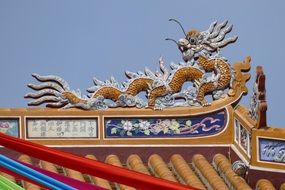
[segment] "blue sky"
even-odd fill
[[[251,73],[253,77],[248,85],[250,91],[248,96],[243,98],[242,104],[248,105],[256,66],[263,65],[267,78],[268,122],[270,126],[285,127],[283,120],[285,115],[284,108],[284,63],[283,59],[285,40],[284,36],[285,32],[285,1],[249,1],[245,0],[237,1],[169,1],[165,0],[149,1],[114,0],[96,1],[52,0],[48,1],[38,0],[17,1],[13,0],[0,0],[0,63],[1,67],[0,84],[1,93],[0,98],[0,107],[27,107],[27,101],[23,97],[29,90],[25,85],[34,81],[30,74],[35,72],[44,75],[51,74],[58,75],[65,79],[73,89],[79,88],[83,92],[92,85],[92,79],[95,75],[99,79],[105,80],[113,76],[120,81],[125,81],[124,70],[134,71],[143,70],[145,66],[153,70],[157,70],[159,55],[163,56],[167,65],[171,62],[178,62],[182,61],[180,53],[174,44],[164,40],[167,36],[176,39],[182,38],[183,34],[178,26],[168,21],[169,18],[175,18],[181,21],[186,30],[196,28],[202,30],[206,30],[211,22],[215,20],[221,21],[227,20],[234,25],[231,35],[239,35],[237,42],[222,49],[222,53],[231,62],[244,59],[247,54],[252,56],[252,68]]]

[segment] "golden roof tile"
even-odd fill
[[[268,180],[266,179],[260,179],[256,184],[256,189],[261,190],[276,190],[272,183]]]
[[[149,158],[148,160],[148,164],[150,168],[151,168],[155,175],[163,179],[169,180],[170,181],[177,182],[177,181],[173,174],[169,169],[167,165],[164,161],[160,156],[156,154],[152,154]]]
[[[111,190],[112,188],[110,184],[107,180],[97,177],[93,176],[90,176],[91,181],[96,185],[98,186],[106,189]],[[88,155],[85,156],[85,157],[90,159],[97,160],[95,156],[90,154]]]
[[[196,172],[197,172],[199,176],[207,187],[208,188],[214,189],[217,190],[227,190],[229,189],[223,180],[214,169],[211,165],[206,159],[203,155],[199,154],[195,154],[192,158],[192,162]]]
[[[222,154],[216,154],[213,158],[213,165],[220,175],[224,180],[229,187],[232,187],[237,190],[251,190],[250,186],[246,183],[244,179],[236,174],[232,169],[232,166],[229,160]]]
[[[135,171],[149,175],[151,175],[147,168],[144,164],[140,157],[136,154],[133,154],[129,156],[127,160],[127,164],[129,168]]]
[[[41,160],[39,163],[40,167],[46,170],[51,172],[56,173],[58,174],[59,172],[57,170],[56,166],[53,164],[49,162]]]
[[[202,182],[200,180],[195,174],[192,170],[189,165],[180,154],[175,154],[171,156],[170,161],[171,166],[173,167],[173,171],[181,178],[184,183],[191,186],[202,190],[206,189]]]
[[[120,160],[117,155],[108,155],[105,160],[106,163],[116,166],[120,167],[124,167],[123,166]],[[123,190],[135,190],[135,188],[127,186],[122,184],[118,184],[116,183],[115,185],[118,189]]]

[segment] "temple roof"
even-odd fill
[[[238,104],[242,97],[248,93],[247,82],[250,78],[251,59],[248,55],[243,61],[237,61],[232,64],[221,54],[220,49],[237,40],[237,36],[225,37],[233,28],[227,21],[221,23],[213,22],[207,31],[192,30],[186,33],[178,20],[170,19],[181,27],[186,36],[178,40],[167,38],[175,43],[182,56],[182,62],[171,63],[169,69],[165,64],[163,58],[159,58],[159,71],[152,71],[147,68],[142,71],[134,72],[126,71],[127,81],[119,82],[113,77],[107,80],[93,79],[94,85],[86,91],[90,94],[82,95],[80,90],[74,91],[65,80],[59,76],[32,74],[38,83],[27,85],[33,90],[24,97],[31,99],[28,105],[35,106],[45,104],[47,108],[36,108],[0,109],[0,120],[1,138],[0,144],[8,148],[28,155],[20,155],[19,161],[31,164],[33,159],[34,164],[43,168],[40,173],[48,171],[70,177],[82,182],[86,185],[93,184],[109,189],[149,189],[155,189],[159,187],[165,189],[188,189],[186,185],[200,189],[214,189],[219,190],[236,189],[245,190],[254,188],[262,190],[275,189],[274,186],[284,188],[285,158],[285,130],[268,127],[266,115],[267,107],[265,83],[265,75],[261,66],[257,67],[249,108]],[[30,178],[35,184],[24,182],[23,186],[27,189],[41,189],[36,185],[46,185]],[[0,149],[5,154],[11,154],[7,149]],[[9,179],[16,180],[12,177],[8,176]],[[150,176],[161,178],[166,180],[158,179]],[[103,179],[91,175],[97,175]],[[68,153],[71,149],[73,154]]]

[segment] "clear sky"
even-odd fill
[[[143,70],[145,66],[153,70],[157,70],[159,55],[163,56],[167,65],[171,62],[178,62],[182,61],[180,53],[174,44],[163,39],[167,37],[178,39],[184,36],[177,24],[168,21],[169,18],[175,18],[181,21],[186,30],[196,28],[200,30],[206,30],[211,22],[215,20],[222,21],[226,20],[235,25],[230,36],[239,35],[237,42],[222,49],[222,53],[232,63],[238,60],[243,60],[246,55],[252,55],[252,78],[248,86],[250,90],[249,95],[242,100],[242,104],[249,105],[249,98],[252,92],[252,83],[257,65],[263,65],[267,78],[268,122],[270,126],[285,127],[283,120],[285,116],[283,95],[285,83],[284,75],[285,63],[283,59],[285,47],[285,1],[252,1],[246,0],[236,1],[220,0],[214,1],[193,1],[187,0],[183,1],[151,0],[146,1],[122,0],[87,1],[61,0],[0,0],[0,63],[1,67],[0,82],[0,107],[27,107],[27,100],[22,97],[30,90],[25,85],[36,81],[29,75],[34,72],[43,75],[51,74],[58,75],[65,79],[73,89],[79,88],[83,92],[92,85],[92,79],[95,75],[99,79],[105,80],[113,76],[120,81],[125,81],[124,70],[134,71]]]

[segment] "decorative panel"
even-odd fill
[[[276,162],[285,164],[285,140],[268,139],[264,138],[260,138],[258,139],[259,145],[259,155],[260,161]]]
[[[205,115],[197,116],[193,117],[189,116],[177,117],[122,117],[118,118],[114,117],[105,117],[104,121],[105,127],[105,137],[108,138],[172,138],[195,137],[202,137],[214,135],[220,133],[226,126],[227,116],[227,112],[225,110]]]
[[[98,133],[97,129],[98,127],[97,118],[27,118],[26,121],[27,134],[27,138],[83,138],[96,138],[98,137]]]
[[[16,137],[19,137],[19,119],[17,118],[0,118],[0,132],[2,132],[2,133]]]
[[[249,133],[241,124],[240,127],[240,145],[246,153],[248,153],[249,147]]]
[[[240,131],[239,133],[240,129],[240,125],[238,120],[236,119],[234,119],[234,138],[236,143],[239,143],[239,135]]]

